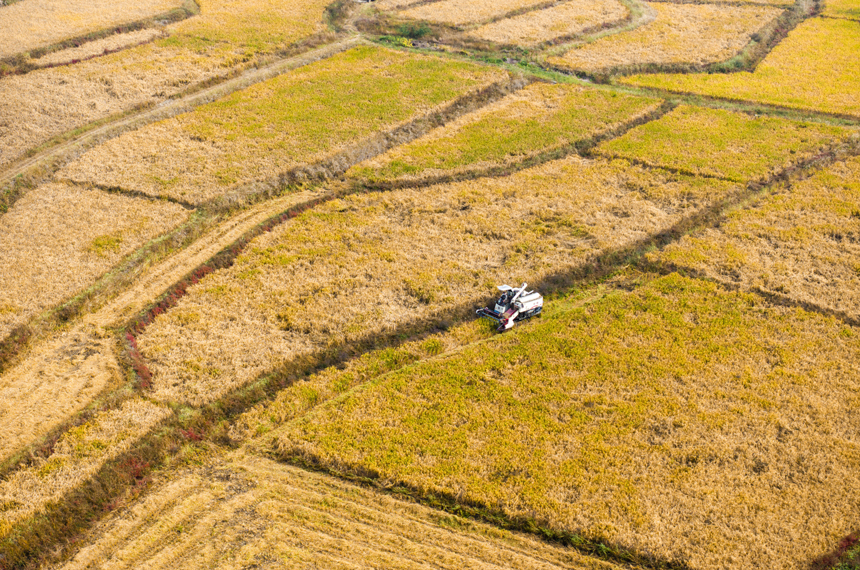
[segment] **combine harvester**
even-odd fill
[[[497,332],[503,332],[511,329],[515,323],[541,314],[543,303],[543,297],[539,292],[526,290],[527,284],[523,283],[520,288],[513,288],[508,285],[501,285],[497,288],[503,292],[493,308],[488,307],[479,309],[475,312],[478,316],[491,319],[499,323]]]

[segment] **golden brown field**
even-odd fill
[[[80,46],[64,49],[49,53],[33,61],[34,65],[41,67],[72,64],[87,59],[118,51],[143,44],[164,36],[164,31],[156,28],[146,28],[137,31],[113,34],[104,38],[85,43]]]
[[[476,24],[517,11],[546,4],[544,0],[500,0],[493,2],[485,2],[481,0],[444,0],[405,10],[399,14],[410,18],[452,25]]]
[[[586,3],[574,1],[488,24],[470,32],[470,36],[500,44],[511,44],[525,46],[534,46],[541,43],[575,36],[587,30],[620,21],[629,16],[629,10],[617,0],[600,0]]]
[[[777,8],[769,7],[695,4],[647,3],[647,8],[657,13],[654,20],[630,31],[605,37],[574,48],[562,55],[548,58],[549,63],[563,68],[592,72],[651,64],[686,64],[701,65],[725,60],[739,53],[750,40],[751,36],[779,15],[781,11]]]
[[[140,20],[168,12],[172,9],[181,7],[183,0],[137,0],[133,2],[120,2],[104,0],[91,0],[84,2],[77,0],[29,0],[6,7],[0,14],[0,29],[5,30],[0,36],[0,59],[27,52],[35,48],[46,47],[66,39]]]

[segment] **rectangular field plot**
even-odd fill
[[[348,171],[348,176],[370,183],[416,182],[480,172],[499,167],[511,166],[542,153],[551,152],[598,135],[622,124],[639,120],[660,108],[661,100],[624,95],[567,85],[537,83],[434,131],[410,143],[396,147],[386,153],[357,165]]]
[[[852,131],[843,128],[769,117],[755,117],[742,113],[688,106],[680,106],[664,117],[633,129],[620,137],[601,144],[595,152],[600,155],[640,161],[647,164],[700,175],[714,176],[740,182],[764,179],[801,161],[819,154],[824,148],[850,136]]]
[[[172,570],[178,568],[214,568],[229,570],[254,567],[254,561],[267,560],[267,568],[290,568],[343,570],[365,568],[419,570],[431,568],[445,570],[516,568],[520,570],[616,570],[616,565],[583,556],[572,550],[391,497],[372,490],[262,458],[236,455],[210,469],[183,470],[159,484],[128,510],[108,521],[104,531],[81,549],[61,570],[126,569]]]
[[[631,12],[618,0],[592,0],[585,2],[574,0],[551,8],[531,12],[483,26],[469,34],[473,37],[505,45],[510,44],[529,47],[559,39],[572,37],[591,29],[595,29],[627,18]]]
[[[0,59],[27,52],[36,48],[46,47],[66,39],[75,37],[152,17],[182,6],[184,0],[140,0],[120,2],[108,0],[27,0],[3,8],[0,12],[0,55]]]
[[[175,118],[123,135],[91,151],[62,171],[59,176],[198,203],[212,199],[241,184],[272,179],[301,166],[319,162],[359,143],[382,145],[373,136],[444,107],[460,97],[499,82],[508,82],[508,73],[487,67],[372,47],[359,47],[259,84]]]
[[[749,288],[756,288],[789,296],[793,299],[840,312],[860,322],[860,159],[855,158],[845,163],[837,164],[787,189],[781,189],[748,208],[733,211],[719,228],[706,230],[686,237],[653,256],[655,260],[696,271],[711,278]]]
[[[26,151],[68,131],[141,105],[159,102],[213,77],[227,75],[238,66],[245,66],[259,55],[283,49],[326,29],[323,13],[330,0],[293,0],[287,3],[270,0],[208,0],[201,3],[199,15],[166,27],[171,36],[151,43],[70,66],[43,70],[0,78],[0,126],[0,162],[0,167],[22,156]],[[3,10],[29,4],[30,0],[26,0]]]
[[[0,293],[0,338],[4,338],[12,329],[93,284],[96,279],[124,257],[154,237],[171,229],[187,218],[188,212],[180,206],[164,202],[155,202],[51,183],[30,191],[0,218]]]
[[[659,88],[675,92],[693,93],[735,100],[746,100],[795,108],[860,117],[860,73],[857,62],[857,55],[860,51],[860,36],[857,22],[835,19],[813,18],[803,22],[788,34],[753,71],[727,74],[684,74],[640,75],[624,78],[622,82],[642,86]]]
[[[576,309],[553,312],[506,335],[387,375],[344,394],[270,435],[281,458],[302,460],[347,472],[370,474],[392,484],[403,483],[421,493],[438,493],[560,530],[575,532],[692,568],[803,568],[855,528],[860,499],[860,363],[860,332],[832,319],[795,309],[769,306],[756,296],[722,290],[718,285],[672,275],[651,282],[632,292],[616,292]]]
[[[607,71],[618,68],[625,69],[658,64],[702,65],[726,60],[738,54],[754,34],[779,15],[781,10],[771,7],[694,4],[645,3],[656,15],[654,20],[630,31],[608,36],[572,49],[561,56],[548,58],[549,62],[560,67],[589,72]]]
[[[68,431],[58,440],[49,458],[39,460],[33,465],[14,472],[0,483],[0,505],[4,506],[0,514],[0,540],[5,541],[17,523],[34,514],[44,514],[46,507],[59,500],[96,474],[105,463],[126,451],[160,421],[170,414],[170,409],[139,399],[134,399],[113,410],[100,412],[87,422]]]
[[[435,318],[472,314],[473,306],[484,301],[497,282],[536,280],[575,268],[608,249],[628,247],[672,226],[695,210],[738,190],[729,183],[650,172],[621,161],[609,163],[572,157],[506,177],[409,190],[355,195],[320,206],[254,240],[231,268],[212,273],[191,288],[175,307],[156,319],[137,340],[152,372],[155,398],[199,404],[213,400],[285,363],[308,358],[375,335],[384,336],[403,330],[424,330]]]
[[[458,26],[470,24],[476,24],[514,12],[540,6],[547,3],[546,0],[498,0],[490,3],[484,0],[443,0],[412,8],[399,13],[402,15],[414,19]]]

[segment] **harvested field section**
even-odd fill
[[[4,373],[0,380],[0,460],[5,460],[28,445],[38,441],[52,430],[85,408],[99,394],[119,385],[122,374],[114,357],[112,343],[107,340],[94,338],[84,333],[72,332],[61,336],[44,348],[38,356],[29,359]]]
[[[596,0],[582,1],[575,0],[543,10],[539,10],[489,24],[475,30],[469,34],[476,38],[506,45],[510,44],[529,47],[561,38],[573,37],[587,30],[617,22],[629,16],[629,11],[619,0]]]
[[[160,102],[197,84],[215,77],[228,75],[239,66],[248,66],[260,53],[272,53],[325,30],[324,11],[330,0],[296,0],[286,3],[269,0],[199,0],[202,14],[167,27],[171,36],[156,42],[69,67],[32,72],[26,75],[0,78],[0,167],[20,157],[28,150],[46,142],[52,138],[100,119],[132,109],[136,106]]]
[[[238,454],[211,467],[189,470],[164,482],[126,511],[100,526],[98,536],[84,546],[62,570],[145,568],[153,570],[183,568],[241,569],[265,559],[267,568],[315,568],[338,569],[378,568],[419,569],[482,569],[515,568],[525,570],[551,569],[612,570],[617,566],[585,557],[572,550],[551,546],[536,539],[508,532],[393,498],[322,475],[304,471],[263,458]]]
[[[145,43],[162,36],[164,33],[161,29],[148,28],[126,33],[119,33],[72,48],[62,50],[50,53],[31,62],[38,66],[51,66],[75,63],[87,59],[118,51]]]
[[[56,501],[94,475],[105,463],[126,451],[155,425],[170,414],[169,409],[138,399],[126,401],[119,409],[99,413],[89,421],[66,432],[58,441],[50,457],[30,467],[15,472],[0,484],[0,538],[6,535],[13,526],[27,517],[41,513],[48,504]]]
[[[788,34],[753,71],[728,74],[686,74],[640,75],[623,79],[624,83],[669,90],[675,92],[687,92],[735,100],[746,100],[795,108],[860,117],[860,68],[856,54],[860,52],[860,24],[850,21],[820,18],[813,18],[803,22]]]
[[[501,100],[434,131],[423,137],[353,167],[347,175],[371,184],[390,182],[396,179],[414,182],[442,176],[477,172],[493,167],[510,166],[541,153],[552,151],[595,136],[625,122],[634,120],[656,110],[663,101],[582,88],[576,86],[535,83]]]
[[[749,208],[734,210],[718,228],[703,230],[667,247],[664,252],[652,254],[654,260],[694,270],[716,280],[780,294],[801,302],[843,313],[860,322],[860,158],[854,158],[845,163],[837,164],[789,188],[768,196]]]
[[[400,12],[401,15],[414,19],[452,25],[476,24],[517,11],[539,6],[547,3],[547,0],[498,0],[491,2],[483,0],[443,0],[438,2],[434,2]]]
[[[650,282],[631,293],[617,292],[580,308],[555,314],[485,343],[392,373],[348,392],[274,432],[279,455],[375,476],[390,483],[403,482],[420,492],[443,493],[560,530],[577,531],[694,568],[805,568],[855,527],[860,498],[860,333],[833,319],[795,309],[770,307],[755,295],[725,292],[715,284],[672,275]]]
[[[50,183],[29,192],[17,202],[11,210],[0,218],[0,304],[0,338],[5,337],[12,329],[87,287],[125,256],[138,248],[150,239],[171,229],[187,218],[188,212],[178,205],[132,198],[55,183]]]
[[[214,103],[198,107],[195,111],[131,132],[94,149],[59,173],[59,177],[140,191],[155,196],[168,196],[186,201],[203,202],[223,194],[236,186],[275,178],[301,166],[318,162],[365,141],[369,146],[375,135],[438,109],[464,95],[508,79],[507,73],[488,67],[362,46],[246,89]]]
[[[739,53],[752,36],[781,13],[781,9],[770,7],[694,4],[644,3],[656,13],[656,18],[651,22],[627,32],[608,36],[572,49],[561,56],[548,58],[549,62],[560,67],[589,72],[607,71],[617,68],[633,68],[637,66],[676,64],[701,65],[726,60]]]
[[[497,282],[534,280],[579,265],[608,248],[624,247],[669,227],[693,211],[736,190],[731,184],[649,172],[622,161],[607,163],[573,157],[507,177],[403,191],[357,195],[326,203],[254,240],[231,268],[212,273],[190,289],[174,308],[156,319],[137,340],[152,372],[155,398],[203,404],[283,364],[374,335],[391,334],[399,327],[421,328],[421,323],[456,312],[470,313],[471,304],[484,301]]]
[[[0,36],[0,59],[59,43],[63,40],[137,21],[161,14],[182,6],[184,0],[140,0],[120,2],[109,0],[27,0],[7,7],[0,12],[0,29],[5,30]]]
[[[664,117],[633,129],[619,138],[604,142],[595,151],[599,155],[640,161],[650,165],[701,175],[715,176],[739,182],[765,179],[799,162],[820,154],[827,146],[848,138],[853,131],[847,129],[825,125],[690,106],[680,106]]]

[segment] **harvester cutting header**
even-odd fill
[[[479,309],[475,312],[478,316],[491,319],[499,323],[498,332],[503,332],[512,328],[515,323],[540,314],[543,306],[543,297],[539,292],[526,290],[527,284],[523,283],[520,288],[514,288],[508,285],[501,285],[496,288],[503,292],[493,308],[488,307]]]

